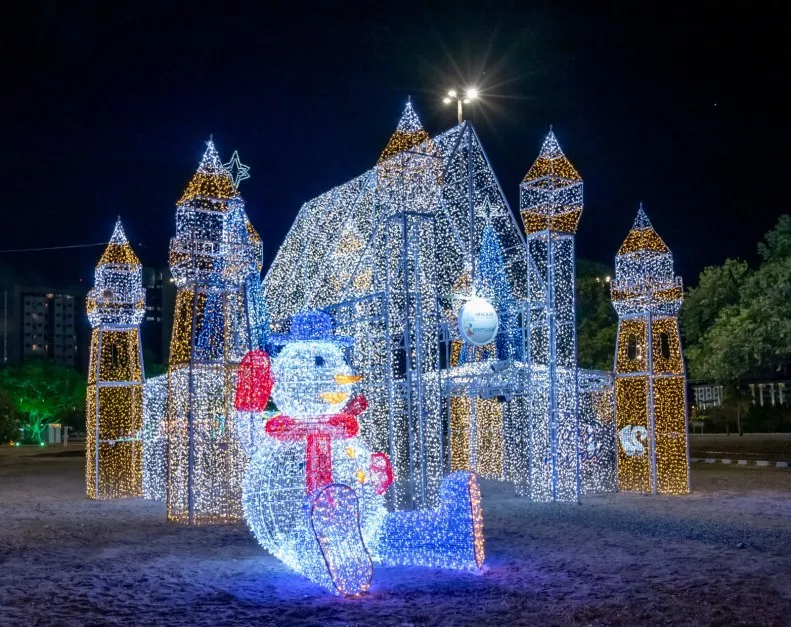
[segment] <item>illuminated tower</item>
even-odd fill
[[[88,498],[97,499],[140,496],[142,492],[142,444],[138,434],[142,427],[143,373],[139,325],[144,315],[145,297],[142,285],[142,268],[125,235],[119,218],[109,243],[96,267],[94,287],[87,295],[87,311],[92,333],[86,404],[86,491]]]
[[[247,460],[235,436],[233,394],[238,363],[249,350],[261,347],[265,330],[261,318],[263,311],[258,285],[262,259],[260,239],[248,220],[244,210],[244,203],[235,186],[231,174],[223,167],[213,143],[209,141],[200,165],[177,205],[177,235],[171,240],[169,260],[177,291],[168,375],[168,470],[167,515],[169,520],[191,524],[229,522],[241,519],[241,476]]]
[[[682,278],[674,276],[672,253],[650,224],[641,206],[631,230],[616,255],[615,278],[612,284],[612,300],[619,317],[615,370],[616,425],[618,440],[618,482],[620,490],[673,494],[689,492],[688,446],[686,424],[685,371],[679,334],[678,314],[683,298]]]
[[[574,263],[575,235],[583,206],[583,181],[560,148],[551,130],[544,142],[539,155],[520,186],[520,210],[526,233],[528,252],[537,272],[538,280],[530,282],[527,354],[526,361],[530,364],[529,446],[530,454],[527,493],[533,501],[578,501],[580,491],[577,449],[577,412],[578,396],[575,313],[575,268]]]

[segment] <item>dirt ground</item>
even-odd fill
[[[487,561],[484,573],[478,575],[417,568],[376,568],[372,589],[360,599],[335,598],[293,573],[261,549],[244,525],[191,528],[165,523],[163,504],[141,500],[90,502],[83,497],[83,459],[74,451],[59,457],[16,454],[0,456],[0,625],[168,625],[257,625],[791,625],[791,471],[698,464],[693,469],[693,494],[683,497],[657,497],[629,494],[587,496],[581,505],[535,505],[514,497],[507,485],[483,483]]]
[[[791,433],[783,433],[781,434],[745,434],[741,436],[737,434],[695,434],[690,436],[690,456],[700,458],[725,458],[754,460],[783,461],[791,462]]]

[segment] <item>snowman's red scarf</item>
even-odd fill
[[[306,487],[308,495],[323,486],[333,482],[332,471],[332,440],[337,439],[348,439],[357,435],[359,428],[357,417],[368,407],[367,399],[361,395],[353,398],[340,413],[318,416],[311,419],[296,419],[282,415],[278,415],[268,420],[265,425],[267,434],[281,441],[297,441],[306,440]],[[371,473],[377,475],[373,482],[378,493],[383,493],[392,482],[392,471],[389,460],[384,454],[376,453],[376,464],[372,455]]]

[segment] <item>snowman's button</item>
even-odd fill
[[[365,483],[366,479],[366,475],[364,471],[362,470],[358,470],[355,474],[356,479],[361,483]]]
[[[345,451],[346,455],[350,458],[356,458],[357,452],[353,447],[346,447]]]

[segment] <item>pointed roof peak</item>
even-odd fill
[[[552,159],[563,157],[565,156],[558,142],[553,130],[552,125],[550,125],[550,129],[542,145],[539,155],[540,157]]]
[[[668,247],[654,229],[645,212],[642,203],[640,203],[636,217],[632,227],[617,254],[618,256],[635,252],[647,252],[664,254],[670,252]]]
[[[582,179],[563,152],[552,129],[552,125],[550,125],[550,130],[545,138],[537,158],[523,180],[523,183],[533,181],[547,177],[555,177],[564,179],[581,181]]]
[[[113,232],[106,248],[101,257],[97,267],[107,264],[132,265],[140,265],[140,261],[134,252],[126,236],[119,216],[115,224]]]
[[[397,126],[397,130],[413,132],[423,130],[422,124],[414,110],[411,101],[411,96],[408,96],[408,99],[403,111],[401,117]]]
[[[648,217],[643,208],[642,202],[640,202],[637,214],[632,229],[640,229],[653,228],[651,223]]]
[[[419,119],[412,106],[410,97],[405,106],[398,124],[387,145],[379,157],[378,163],[382,163],[396,155],[411,149],[429,139],[429,135],[424,129]]]
[[[218,174],[225,171],[224,167],[214,144],[212,134],[206,144],[207,148],[203,156],[198,169],[199,172],[210,174]]]
[[[111,244],[117,244],[122,245],[128,243],[128,240],[125,234],[121,220],[120,216],[118,216],[112,235],[109,242]]]
[[[206,143],[207,147],[197,170],[177,204],[181,204],[199,196],[214,198],[222,200],[228,200],[238,196],[238,191],[234,183],[234,177],[223,164],[215,147],[212,136]]]

